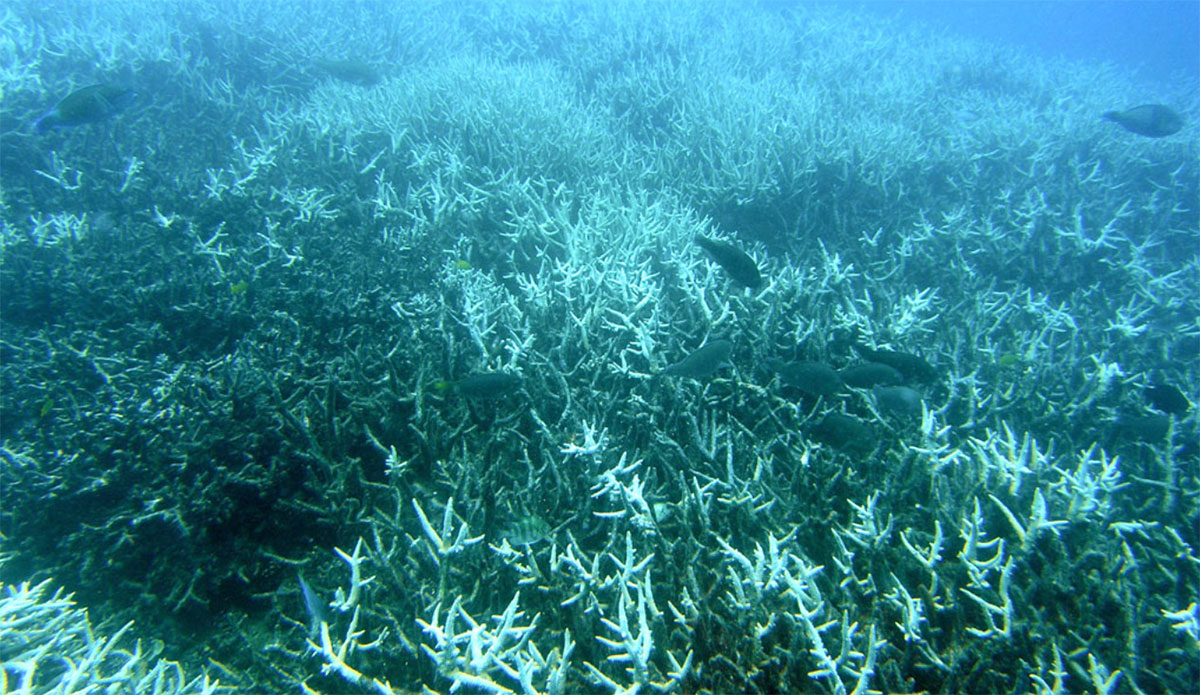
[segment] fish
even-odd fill
[[[822,421],[809,429],[809,434],[818,441],[841,451],[860,454],[869,453],[875,446],[876,441],[874,432],[867,424],[852,416],[840,413],[830,413]]]
[[[316,66],[336,79],[360,86],[367,87],[373,86],[382,82],[382,76],[372,65],[356,60],[317,60]]]
[[[710,375],[720,369],[730,366],[729,358],[732,352],[732,345],[730,341],[721,339],[708,342],[704,345],[681,360],[663,369],[659,374],[663,376],[679,376],[699,379]]]
[[[319,629],[320,624],[328,622],[327,614],[321,601],[307,583],[302,574],[298,574],[298,579],[306,611],[310,619],[310,637],[314,637]]]
[[[434,384],[434,388],[440,391],[452,391],[466,398],[483,400],[504,398],[516,392],[521,388],[523,381],[519,375],[502,372],[482,372],[466,376],[458,381],[440,381]]]
[[[1160,383],[1147,387],[1144,393],[1147,402],[1154,408],[1162,412],[1173,415],[1181,416],[1187,413],[1191,407],[1191,403],[1184,393],[1174,386]]]
[[[1007,369],[1015,367],[1021,364],[1022,360],[1021,356],[1014,353],[1006,353],[997,358],[996,363],[1001,368]]]
[[[843,385],[841,379],[836,370],[820,362],[802,361],[786,363],[779,360],[767,360],[766,366],[780,376],[782,382],[812,396],[832,397],[841,391]]]
[[[515,546],[531,545],[549,538],[552,529],[548,522],[538,514],[527,514],[509,520],[502,525],[499,532],[500,537],[508,541],[510,545]]]
[[[935,380],[938,375],[937,369],[917,354],[887,350],[878,350],[856,343],[852,346],[865,360],[889,366],[897,371],[907,380],[926,382]]]
[[[1102,118],[1117,123],[1128,131],[1144,136],[1156,138],[1164,137],[1177,133],[1183,126],[1183,119],[1173,109],[1161,104],[1145,104],[1122,111],[1109,111],[1102,114]]]
[[[694,240],[725,272],[734,282],[751,289],[756,289],[763,284],[763,279],[756,263],[753,258],[734,245],[720,240],[707,238],[701,235],[696,235]]]
[[[98,84],[79,89],[69,94],[34,122],[34,128],[37,133],[42,134],[54,128],[70,127],[103,121],[109,119],[132,103],[136,95],[135,90],[111,84]]]
[[[1149,414],[1143,414],[1121,413],[1116,420],[1116,431],[1118,435],[1134,441],[1151,443],[1162,442],[1170,431],[1171,421],[1169,416],[1157,413]]]
[[[892,386],[876,386],[870,391],[880,410],[887,414],[900,418],[921,418],[923,410],[922,394],[914,389],[901,385]]]
[[[888,386],[902,383],[904,379],[901,372],[889,365],[877,362],[865,362],[842,369],[839,375],[845,384],[857,388],[870,388],[876,386]]]

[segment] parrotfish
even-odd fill
[[[382,78],[378,71],[371,65],[355,60],[317,60],[316,65],[336,79],[353,84],[366,87],[373,86],[381,82]]]
[[[854,348],[865,360],[889,366],[898,371],[907,380],[926,382],[935,380],[938,375],[937,370],[919,355],[889,350],[877,350],[855,343]]]
[[[1176,387],[1168,384],[1157,383],[1146,388],[1144,395],[1149,404],[1154,408],[1165,413],[1181,416],[1186,414],[1191,407],[1191,403],[1182,391]]]
[[[1183,125],[1183,120],[1177,113],[1167,106],[1159,104],[1145,104],[1122,111],[1109,111],[1102,114],[1102,118],[1115,122],[1131,132],[1149,137],[1159,138],[1171,135],[1179,131]]]
[[[852,416],[840,413],[831,413],[820,422],[810,428],[809,433],[814,439],[838,450],[853,454],[865,454],[874,449],[876,442],[874,432],[867,424]]]
[[[777,360],[767,360],[766,366],[778,374],[782,382],[812,396],[832,397],[842,390],[842,380],[834,369],[822,363],[804,361],[787,363]]]
[[[871,394],[880,410],[886,414],[901,419],[921,418],[923,410],[923,403],[921,393],[907,386],[897,385],[895,386],[876,386],[871,390]]]
[[[762,285],[763,280],[758,267],[753,258],[737,247],[730,243],[697,235],[694,242],[707,252],[718,265],[737,283],[751,289],[756,289]]]
[[[659,374],[667,376],[680,376],[698,379],[708,376],[720,369],[730,365],[729,358],[732,351],[732,343],[727,340],[716,340],[708,343],[685,357],[681,360],[663,369]]]
[[[519,390],[522,385],[522,379],[518,375],[501,372],[487,372],[473,374],[454,382],[439,382],[434,386],[439,390],[444,391],[451,390],[464,397],[474,399],[496,399],[505,397]]]
[[[1163,441],[1170,431],[1171,419],[1168,415],[1157,413],[1142,414],[1138,413],[1123,413],[1117,416],[1115,424],[1115,430],[1118,435],[1133,441],[1154,443]]]
[[[869,388],[882,385],[886,386],[899,384],[903,382],[903,375],[896,369],[888,365],[877,362],[865,362],[845,368],[841,371],[840,375],[843,382],[855,388]]]
[[[131,89],[109,84],[98,84],[76,90],[62,99],[52,108],[35,121],[34,126],[36,132],[43,133],[53,128],[77,126],[107,120],[134,102],[135,92]]]

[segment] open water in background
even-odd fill
[[[1016,45],[1050,57],[1113,62],[1136,70],[1148,81],[1200,80],[1200,1],[1106,1],[1102,2],[1038,1],[971,2],[951,0],[926,2],[914,1],[853,3],[856,8],[869,10],[905,21],[920,22],[968,37]]]

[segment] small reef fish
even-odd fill
[[[310,638],[315,636],[319,629],[320,624],[328,622],[328,619],[321,601],[307,583],[302,574],[298,574],[298,579],[307,614],[310,620]]]
[[[836,370],[822,363],[807,361],[792,362],[788,363],[772,359],[765,362],[766,366],[777,374],[783,383],[811,396],[822,396],[828,398],[837,395],[842,389],[842,381]]]
[[[902,383],[904,379],[902,373],[893,367],[879,362],[865,362],[853,365],[841,370],[840,377],[845,384],[857,388],[870,388],[876,386],[889,386]]]
[[[368,87],[378,84],[383,80],[380,74],[372,65],[354,60],[317,60],[316,66],[336,79],[359,86]]]
[[[734,282],[751,289],[756,289],[764,283],[758,267],[753,258],[734,245],[717,239],[710,239],[701,235],[697,235],[694,240],[729,276]]]
[[[1127,130],[1140,135],[1156,138],[1169,136],[1179,131],[1183,125],[1183,120],[1177,113],[1167,106],[1159,104],[1145,104],[1122,111],[1109,111],[1102,114],[1102,118],[1117,123]]]
[[[511,546],[520,546],[531,545],[546,539],[551,535],[551,527],[546,520],[535,514],[530,514],[511,519],[502,525],[499,532],[500,537],[508,541]]]
[[[937,370],[925,360],[918,355],[910,353],[887,350],[877,350],[855,343],[853,348],[867,361],[886,365],[896,370],[907,380],[926,382],[935,380],[938,375]]]
[[[681,360],[663,369],[659,374],[665,376],[679,376],[699,379],[710,375],[720,369],[730,366],[729,358],[732,352],[732,343],[727,340],[716,340],[707,343]]]
[[[452,391],[467,398],[476,399],[496,399],[505,397],[519,390],[523,383],[521,377],[516,375],[502,372],[490,372],[473,374],[454,382],[442,381],[435,383],[434,388],[440,391]]]
[[[999,367],[1006,369],[1012,368],[1022,364],[1022,357],[1014,353],[1006,353],[997,358],[996,363]]]
[[[75,126],[99,122],[110,118],[131,104],[136,94],[133,89],[107,84],[99,84],[82,88],[69,94],[34,122],[34,130],[40,134],[54,128]]]

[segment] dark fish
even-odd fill
[[[103,121],[110,118],[133,102],[136,93],[131,89],[109,84],[98,84],[76,90],[65,97],[52,108],[34,122],[36,132],[43,133],[53,128],[75,126]]]
[[[887,350],[877,350],[855,343],[854,348],[865,360],[889,366],[898,371],[905,379],[926,382],[935,380],[938,374],[937,370],[925,360],[916,354]]]
[[[860,388],[869,388],[875,386],[886,386],[899,384],[904,380],[901,372],[889,365],[877,362],[865,362],[842,369],[840,375],[843,382],[853,387]]]
[[[1189,399],[1175,386],[1164,384],[1156,384],[1147,388],[1144,394],[1148,403],[1154,408],[1165,413],[1181,416],[1187,413],[1191,406]]]
[[[719,240],[707,238],[701,235],[697,235],[694,242],[707,252],[718,265],[737,283],[751,289],[756,289],[762,285],[763,280],[758,267],[753,258],[737,247],[729,243]]]
[[[1115,122],[1130,132],[1154,138],[1169,136],[1179,131],[1183,125],[1183,120],[1177,113],[1167,106],[1159,104],[1145,104],[1123,111],[1110,111],[1102,114],[1102,118]]]
[[[886,414],[902,418],[921,418],[923,411],[923,403],[921,394],[916,390],[906,386],[899,385],[895,386],[875,386],[871,392],[879,409]]]
[[[501,372],[491,372],[474,374],[449,384],[443,383],[438,385],[443,389],[451,386],[459,395],[474,399],[496,399],[505,397],[519,390],[522,385],[522,379],[518,375]]]
[[[1173,341],[1170,346],[1170,348],[1173,358],[1180,360],[1200,360],[1200,336],[1186,336]]]
[[[842,381],[836,370],[822,363],[805,361],[785,363],[779,360],[767,360],[766,366],[778,374],[782,382],[812,396],[832,397],[842,390]]]
[[[339,80],[364,87],[374,86],[382,81],[382,77],[373,66],[359,61],[351,60],[318,60],[316,65],[333,77]]]
[[[697,379],[708,376],[720,369],[730,365],[729,358],[732,351],[732,343],[727,340],[715,340],[706,344],[679,361],[663,369],[659,374],[667,376],[679,376]]]
[[[836,449],[850,453],[868,453],[875,447],[875,436],[873,430],[866,424],[857,418],[839,413],[833,413],[826,416],[821,422],[810,428],[809,432],[813,438]]]
[[[1159,442],[1164,440],[1170,429],[1171,419],[1166,415],[1155,413],[1153,414],[1122,414],[1118,416],[1116,423],[1116,430],[1118,434],[1133,440],[1143,442]]]

